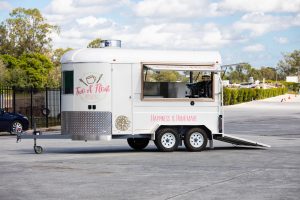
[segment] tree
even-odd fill
[[[60,61],[62,56],[68,51],[72,50],[72,48],[67,48],[65,49],[61,48],[57,48],[52,54],[51,59],[53,63],[54,67],[49,73],[48,78],[48,84],[46,84],[50,87],[58,87],[60,86],[61,78],[61,65]]]
[[[249,77],[253,77],[254,80],[261,80],[262,78],[261,70],[259,69],[251,68],[251,70],[249,72]]]
[[[17,58],[16,58],[13,56],[6,54],[4,55],[0,55],[0,61],[1,59],[3,63],[7,69],[11,69],[16,67],[19,66],[20,62],[21,61]]]
[[[233,82],[239,82],[237,83],[248,81],[249,75],[250,74],[252,69],[251,65],[246,63],[246,64],[237,65],[235,68],[231,67],[229,69],[229,73],[228,71],[227,78]]]
[[[6,86],[11,87],[20,87],[18,88],[28,87],[28,81],[26,72],[22,69],[18,67],[14,68],[12,68],[8,70],[7,77]]]
[[[37,53],[32,53],[28,54],[23,54],[20,58],[21,62],[20,64],[20,68],[24,70],[26,74],[27,80],[27,87],[43,88],[44,87],[48,86],[48,77],[49,73],[53,68],[53,64],[49,58],[44,55]]]
[[[37,53],[31,53],[29,54],[24,54],[18,58],[8,55],[3,55],[0,57],[8,71],[7,76],[6,82],[7,86],[24,87],[29,87],[42,88],[48,86],[48,77],[49,73],[53,68],[53,64],[49,58],[44,55]]]
[[[100,48],[101,46],[101,41],[103,41],[99,38],[97,38],[93,40],[88,44],[87,48]]]
[[[299,69],[300,65],[300,50],[295,50],[291,53],[289,53],[283,54],[283,59],[279,61],[277,65],[281,80],[282,78],[283,80],[285,76],[294,75],[296,75]]]
[[[7,54],[12,55],[18,57],[25,53],[25,54],[38,52],[44,54],[50,53],[51,47],[51,40],[50,34],[54,32],[59,32],[58,26],[48,24],[38,9],[34,9],[16,8],[10,13],[10,17],[0,24],[0,54]]]
[[[27,78],[25,72],[20,67],[20,60],[10,55],[0,55],[0,59],[4,66],[5,77],[3,79],[3,85],[10,87],[14,86],[19,87],[25,87],[26,85],[27,80],[25,79]]]
[[[6,85],[7,78],[8,72],[8,71],[1,59],[0,60],[0,73],[1,71],[0,76],[0,86],[4,85],[2,86]]]
[[[154,79],[158,82],[174,82],[178,81],[182,78],[180,74],[176,71],[160,71],[160,72],[155,74],[154,77]]]
[[[61,63],[60,62],[62,56],[67,52],[73,49],[71,48],[57,48],[59,49],[55,49],[52,54],[51,57],[52,63],[53,61],[54,66],[60,66]]]
[[[267,67],[263,67],[260,69],[262,78],[265,78],[267,80],[275,80],[276,78],[276,73],[277,73],[275,69],[276,68]]]
[[[8,30],[7,30],[5,25],[2,21],[0,24],[0,54],[2,54],[6,53],[11,52],[12,48],[10,46],[10,41],[8,39]]]

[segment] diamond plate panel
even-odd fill
[[[62,134],[70,134],[73,141],[74,140],[100,140],[100,136],[107,135],[111,135],[112,133],[112,116],[111,112],[95,112],[75,111],[66,111],[62,112],[62,119],[61,117],[62,123],[61,122],[62,130]]]

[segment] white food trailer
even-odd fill
[[[222,102],[221,57],[219,53],[214,51],[167,51],[126,49],[114,47],[90,48],[69,51],[61,58],[62,68],[62,110],[61,115],[62,127],[61,134],[74,140],[81,140],[85,141],[96,140],[127,139],[129,146],[137,150],[143,150],[151,139],[160,151],[175,151],[183,142],[188,151],[201,151],[209,144],[212,149],[214,139],[239,145],[246,145],[267,147],[267,145],[231,136],[224,134],[224,126]],[[39,152],[43,149],[35,144],[35,151]],[[104,44],[114,44],[109,41]]]

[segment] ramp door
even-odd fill
[[[216,140],[222,141],[224,142],[233,144],[238,145],[249,146],[266,147],[271,147],[271,146],[266,144],[260,143],[253,141],[245,139],[230,135],[226,134],[221,135],[223,136],[219,135],[215,135],[214,138]]]

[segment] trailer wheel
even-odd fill
[[[160,151],[167,152],[171,152],[177,150],[179,143],[180,138],[178,132],[175,130],[177,129],[169,128],[165,128],[161,129],[157,132],[155,142],[154,142],[157,147]]]
[[[191,128],[185,135],[184,139],[184,143],[188,151],[201,151],[206,147],[208,139],[207,140],[207,135],[205,131],[203,129],[199,128]]]
[[[130,147],[136,150],[142,150],[147,147],[147,146],[149,143],[149,139],[147,138],[128,138],[127,141]]]
[[[34,150],[36,154],[40,154],[43,153],[43,148],[40,146],[34,146]]]

